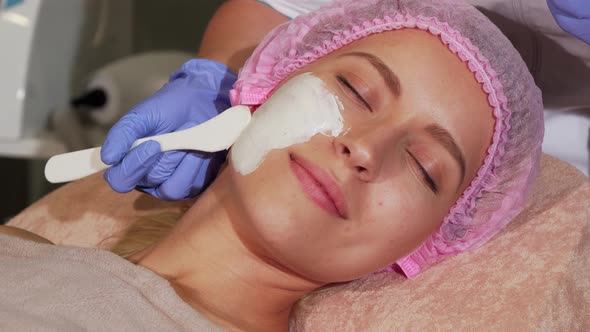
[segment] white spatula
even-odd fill
[[[195,150],[207,152],[215,152],[227,149],[236,141],[242,131],[247,125],[252,117],[249,107],[240,105],[232,107],[214,118],[197,126],[181,131],[140,139],[134,142],[132,148],[148,140],[153,140],[160,143],[161,151],[182,150]],[[100,155],[101,147],[97,147],[54,156],[50,158],[45,167],[45,178],[52,183],[61,183],[76,180],[103,170],[111,166],[102,163]]]

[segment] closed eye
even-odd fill
[[[356,99],[360,102],[371,112],[373,112],[373,111],[370,105],[354,87],[350,83],[347,79],[340,75],[338,75],[337,78],[338,81],[345,86],[348,90],[354,94]]]
[[[433,193],[437,194],[438,192],[438,187],[436,183],[429,174],[419,161],[413,154],[408,151],[406,151],[409,155],[413,161],[413,162],[420,173],[423,180],[428,186]]]

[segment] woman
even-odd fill
[[[23,276],[22,262],[13,260],[18,255],[32,259],[40,257],[40,251],[55,250],[69,262],[92,264],[93,259],[79,259],[79,255],[95,255],[103,279],[115,274],[121,280],[103,303],[109,309],[91,309],[102,314],[101,322],[114,329],[122,322],[115,313],[122,308],[157,307],[148,314],[137,309],[122,318],[160,330],[175,322],[178,329],[195,327],[199,315],[187,313],[186,304],[219,326],[233,330],[286,331],[291,308],[301,297],[329,283],[352,280],[396,264],[410,278],[438,259],[482,244],[513,218],[522,208],[523,201],[537,169],[542,133],[541,97],[519,56],[498,30],[473,8],[458,1],[391,0],[341,1],[277,28],[264,40],[242,70],[232,95],[234,103],[256,106],[275,96],[278,87],[308,72],[319,79],[341,100],[347,132],[335,137],[317,135],[306,142],[271,151],[255,171],[246,175],[236,172],[231,161],[208,190],[192,206],[166,236],[128,256],[139,268],[107,254],[75,249],[48,249],[44,244],[30,250],[3,237],[1,248],[13,261],[6,274]],[[2,297],[11,302],[26,290],[12,282],[12,293]],[[131,288],[145,297],[132,300],[116,295]],[[54,272],[61,285],[55,292],[67,292],[77,280],[64,281]],[[87,311],[93,304],[94,298],[76,302],[75,310]],[[147,142],[142,151],[159,150],[156,142]],[[172,288],[179,298],[172,297]]]

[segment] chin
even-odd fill
[[[333,227],[337,226],[336,221],[308,199],[302,191],[298,182],[291,170],[289,154],[281,149],[270,153],[264,161],[254,172],[244,175],[237,172],[230,163],[226,171],[228,176],[231,195],[235,198],[236,206],[239,215],[234,222],[236,231],[244,243],[253,251],[268,258],[289,269],[298,271],[297,265],[314,263],[315,252],[313,248],[325,241],[325,235],[335,231]]]

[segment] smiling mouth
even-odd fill
[[[346,202],[339,186],[328,173],[315,165],[293,154],[290,154],[290,165],[292,170],[299,182],[305,194],[315,203],[331,215],[344,219],[348,219]]]

